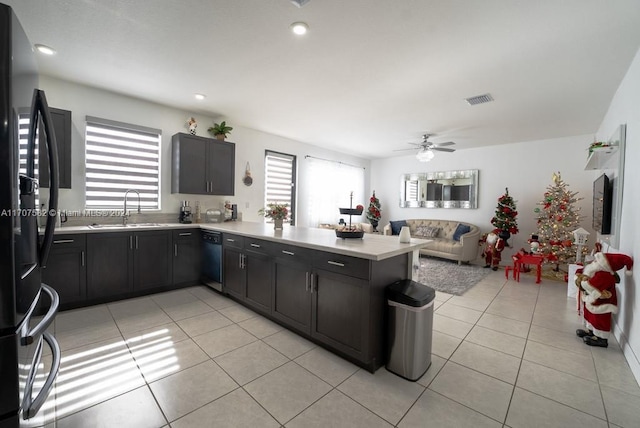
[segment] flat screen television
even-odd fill
[[[606,174],[603,174],[595,180],[593,184],[593,221],[592,225],[594,230],[601,234],[606,235],[611,234],[612,207],[613,191],[612,180],[609,179]]]

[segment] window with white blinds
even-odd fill
[[[86,209],[115,209],[122,208],[125,192],[130,189],[139,191],[141,208],[147,210],[160,209],[160,154],[161,130],[87,116],[86,121]]]
[[[296,157],[292,155],[270,151],[265,151],[265,207],[270,203],[289,204],[290,220],[290,224],[295,224],[295,188],[296,166]],[[265,218],[265,222],[270,220]]]
[[[28,111],[23,113],[19,113],[19,174],[26,174],[28,138],[30,119],[30,115]],[[39,179],[39,143],[38,132],[39,128],[36,128],[35,149],[35,163],[34,178]],[[36,208],[39,208],[39,185],[36,189]]]

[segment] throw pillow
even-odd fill
[[[453,237],[454,241],[460,241],[460,237],[464,234],[470,232],[471,230],[470,226],[459,223],[454,233]]]
[[[391,228],[392,232],[392,235],[399,235],[400,231],[403,226],[407,226],[407,224],[405,220],[401,220],[399,221],[390,221]]]
[[[427,238],[436,238],[440,232],[440,228],[438,227],[422,226],[418,226],[416,229],[416,233],[414,234]]]

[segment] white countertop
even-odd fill
[[[268,224],[252,222],[227,222],[215,224],[201,224],[201,229],[234,233],[239,235],[251,237],[323,251],[372,260],[381,260],[417,250],[427,245],[430,240],[411,239],[411,243],[400,243],[397,236],[387,236],[380,234],[369,234],[365,233],[363,239],[345,239],[337,238],[334,230],[317,228],[309,228],[284,225],[283,231],[275,231],[272,224]]]
[[[243,236],[250,237],[317,250],[326,251],[334,253],[377,261],[412,252],[426,246],[429,240],[417,239],[412,238],[410,243],[400,243],[398,236],[387,236],[380,234],[371,234],[365,233],[363,239],[345,239],[337,238],[334,230],[317,228],[309,228],[285,225],[283,230],[275,231],[272,224],[252,222],[225,222],[223,223],[209,223],[191,224],[169,223],[156,226],[130,226],[98,228],[91,228],[87,226],[69,226],[56,229],[55,234],[94,233],[117,232],[126,231],[175,229],[192,228],[232,233]]]

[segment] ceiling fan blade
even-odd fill
[[[456,150],[454,149],[448,148],[432,147],[431,150],[438,151],[449,152],[453,152]]]
[[[393,150],[394,152],[399,151],[407,151],[409,150],[414,151],[418,149],[416,148],[407,148],[403,149],[395,149]]]
[[[448,142],[438,143],[435,145],[439,147],[446,146],[454,145],[457,143],[450,141]]]

